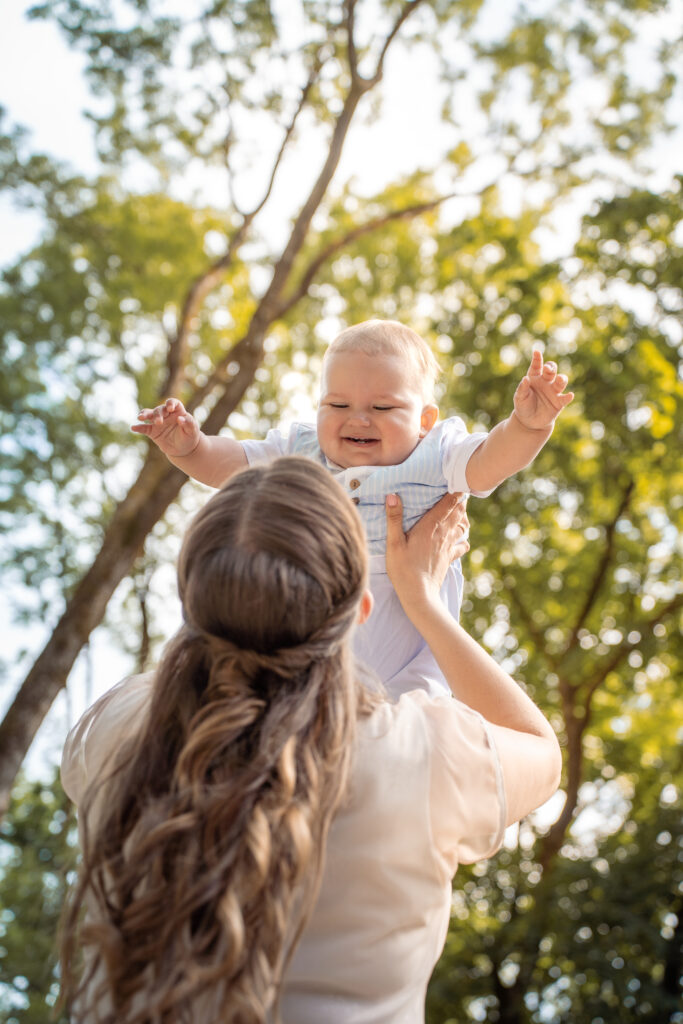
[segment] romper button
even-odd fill
[[[351,500],[354,505],[359,505],[360,503],[360,498],[356,496],[352,496]]]
[[[357,489],[360,485],[360,481],[358,479],[354,479],[349,482],[349,487],[353,490]]]

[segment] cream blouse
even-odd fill
[[[451,906],[451,880],[460,862],[468,863],[491,855],[501,846],[505,820],[505,801],[499,760],[486,723],[480,715],[451,697],[431,697],[419,690],[404,694],[396,704],[384,703],[359,725],[350,793],[331,826],[320,896],[284,979],[281,1008],[284,1024],[419,1024],[424,1021],[425,988],[445,942]],[[150,698],[153,673],[123,680],[89,709],[68,736],[62,760],[62,783],[68,795],[78,805],[86,788],[115,753],[122,741],[141,725]]]

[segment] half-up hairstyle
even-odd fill
[[[122,745],[113,771],[88,790],[81,810],[83,869],[64,918],[62,950],[63,994],[76,1022],[110,1024],[262,1024],[276,1015],[281,977],[319,892],[328,826],[346,791],[356,723],[377,702],[357,680],[348,640],[366,582],[365,540],[356,510],[330,475],[309,460],[287,458],[239,473],[199,512],[187,533],[177,567],[185,624],[166,650],[155,676],[149,712],[137,735]],[[77,949],[83,950],[82,964],[76,965]]]

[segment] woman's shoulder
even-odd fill
[[[433,846],[439,857],[442,870],[451,877],[460,862],[470,862],[492,854],[502,843],[505,819],[505,797],[499,757],[485,719],[477,712],[451,696],[435,697],[421,690],[406,692],[394,703],[383,703],[370,718],[363,732],[359,754],[361,774],[371,777],[375,772],[391,778],[394,787],[405,784],[415,796],[415,782],[423,788],[428,809]]]
[[[380,703],[369,718],[368,727],[372,732],[381,735],[385,729],[402,726],[419,729],[424,728],[450,731],[454,722],[466,721],[471,718],[482,719],[479,714],[449,694],[435,695],[420,687],[403,693],[395,700],[388,698]]]
[[[412,760],[426,772],[430,771],[428,762],[434,752],[438,757],[443,742],[447,742],[461,718],[463,710],[466,718],[469,709],[449,696],[436,697],[416,688],[403,694],[396,700],[386,699],[381,701],[368,717],[359,723],[359,736],[361,749],[383,747],[383,758],[395,756],[404,764]]]

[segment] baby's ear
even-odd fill
[[[359,610],[358,618],[357,620],[359,625],[365,623],[371,614],[374,606],[374,599],[372,594],[367,588],[362,595]]]
[[[437,421],[439,413],[438,407],[434,404],[428,404],[423,407],[421,415],[421,436],[423,436],[431,430]]]

